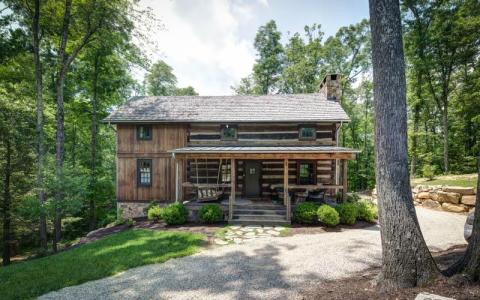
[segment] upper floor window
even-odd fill
[[[297,165],[297,184],[302,185],[311,185],[316,184],[316,163],[313,161],[309,162],[298,162]]]
[[[299,139],[302,140],[315,140],[316,138],[316,128],[312,126],[303,126],[299,128]]]
[[[224,140],[236,140],[237,138],[237,129],[235,126],[227,125],[223,125],[221,129],[221,139]]]
[[[137,128],[137,139],[140,140],[151,140],[152,138],[152,126],[150,125],[138,125]]]
[[[151,186],[152,182],[152,160],[150,159],[141,159],[137,160],[137,181],[139,186]]]

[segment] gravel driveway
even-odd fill
[[[299,291],[310,283],[341,278],[380,264],[381,254],[380,237],[378,225],[366,228],[310,235],[297,235],[289,237],[273,237],[249,241],[243,244],[225,246],[207,250],[192,256],[171,260],[165,263],[146,266],[129,270],[119,275],[67,288],[44,295],[39,299],[220,299],[282,299],[297,296]],[[451,246],[465,243],[463,236],[463,227],[466,217],[461,215],[417,208],[417,212],[423,233],[430,248],[435,251],[447,249]]]

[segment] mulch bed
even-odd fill
[[[346,225],[338,225],[334,227],[330,228],[319,224],[299,224],[293,223],[289,229],[288,233],[284,236],[288,236],[300,234],[315,234],[331,232],[341,232],[346,230],[359,229],[363,229],[374,225],[377,223],[370,223],[361,221],[357,221],[354,225],[350,226]]]
[[[314,284],[301,294],[297,299],[322,299],[341,300],[348,299],[371,300],[382,299],[409,300],[414,299],[419,293],[424,292],[439,295],[456,299],[480,299],[480,285],[459,284],[459,283],[444,277],[439,278],[438,280],[428,287],[403,289],[386,293],[379,292],[376,287],[376,279],[380,271],[379,267],[342,280],[330,281]],[[432,253],[441,270],[447,267],[462,256],[466,246],[458,246],[442,252]]]

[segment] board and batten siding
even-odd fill
[[[188,125],[172,125],[156,124],[152,125],[152,140],[137,140],[136,129],[137,125],[131,124],[117,124],[117,200],[120,202],[128,202],[133,201],[146,202],[154,200],[159,201],[174,201],[175,197],[175,163],[171,156],[172,155],[166,151],[178,148],[187,146]],[[137,159],[152,159],[152,185],[147,187],[137,185]]]
[[[304,124],[307,126],[316,126],[316,140],[299,140],[299,135],[298,130],[301,125],[297,124],[240,124],[227,124],[237,127],[237,140],[225,141],[221,139],[221,124],[191,124],[189,130],[189,137],[188,146],[195,146],[222,145],[236,145],[240,146],[251,145],[263,145],[267,144],[282,145],[324,145],[329,146],[336,145],[335,137],[336,129],[336,123],[331,123]]]

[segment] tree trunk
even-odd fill
[[[94,59],[93,89],[92,106],[92,117],[91,140],[91,188],[93,192],[95,189],[97,172],[96,168],[97,152],[96,154],[97,146],[97,90],[99,67],[99,54],[97,53]],[[95,193],[91,193],[89,204],[90,214],[90,230],[94,230],[97,224],[96,215],[96,210]]]
[[[479,151],[477,159],[478,176],[477,181],[477,188],[474,218],[472,233],[470,240],[465,253],[463,257],[446,271],[446,275],[452,275],[456,273],[462,273],[467,275],[470,280],[475,281],[480,280],[480,151]]]
[[[5,160],[4,183],[4,187],[3,212],[3,252],[2,256],[3,262],[3,266],[10,265],[11,247],[11,214],[10,210],[11,206],[11,197],[10,186],[12,170],[11,158],[12,154],[12,150],[10,138],[7,135],[5,142]]]
[[[448,126],[448,110],[447,105],[446,103],[444,109],[443,107],[442,116],[443,136],[443,147],[444,165],[444,169],[445,173],[449,173],[449,159],[448,154],[449,150],[448,143],[448,137],[449,133]]]
[[[40,34],[39,30],[40,8],[40,0],[35,0],[35,7],[33,19],[33,27],[32,25],[35,71],[36,93],[36,105],[37,121],[36,125],[37,137],[37,164],[38,162],[37,177],[38,199],[41,208],[39,224],[40,240],[40,246],[43,251],[47,251],[47,231],[46,216],[43,208],[45,202],[44,179],[44,134],[43,129],[44,125],[43,116],[44,111],[43,92],[42,67],[40,57]]]
[[[379,287],[384,290],[425,285],[438,276],[439,272],[425,243],[418,222],[413,202],[408,171],[406,90],[405,71],[399,4],[398,0],[369,0],[372,38],[372,54],[375,106],[375,136],[376,178],[379,203],[379,216],[382,247],[382,271],[380,276]]]
[[[413,126],[412,143],[412,149],[411,168],[410,173],[412,177],[416,177],[417,168],[418,146],[418,135],[419,125],[420,111],[420,107],[418,103],[417,102],[414,106]]]

